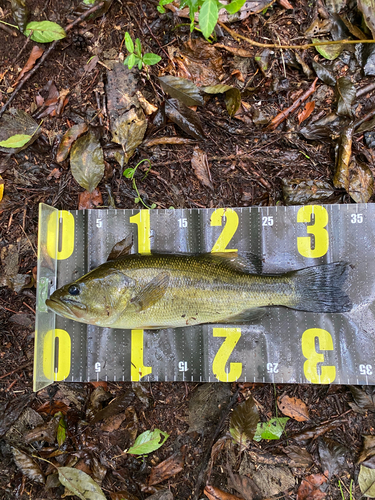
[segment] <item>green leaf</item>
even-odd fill
[[[229,4],[224,6],[227,11],[229,14],[233,14],[239,11],[244,4],[245,4],[246,0],[231,0],[233,1]]]
[[[152,53],[145,53],[142,59],[144,64],[149,66],[154,65],[160,62],[161,58],[159,55]]]
[[[96,1],[97,0],[83,0],[83,3],[86,5],[94,5]]]
[[[66,34],[65,30],[58,24],[50,21],[46,21],[36,22],[35,21],[27,24],[24,34],[28,37],[32,31],[31,40],[40,43],[46,43],[65,38]]]
[[[141,58],[142,58],[142,50],[141,43],[138,37],[135,42],[135,49],[134,51],[137,56]]]
[[[134,51],[134,44],[129,33],[127,32],[126,31],[124,38],[126,49],[129,51],[127,52],[133,53]]]
[[[133,175],[135,170],[134,168],[127,168],[123,173],[123,175],[127,178],[132,178]]]
[[[271,418],[268,422],[262,423],[258,423],[257,429],[256,433],[254,437],[254,441],[259,441],[262,439],[274,440],[280,438],[285,428],[286,424],[290,417],[281,417],[279,418]]]
[[[65,420],[63,414],[60,412],[54,416],[60,416],[60,418],[57,430],[57,439],[58,445],[60,448],[65,441],[66,437],[66,428],[67,428]]]
[[[69,467],[59,467],[58,469],[59,479],[62,485],[82,500],[107,500],[101,488],[90,476],[81,470]]]
[[[10,137],[6,140],[4,140],[0,142],[0,146],[8,148],[18,148],[23,146],[30,140],[32,136],[31,135],[21,134],[17,134]]]
[[[246,446],[246,442],[253,439],[256,431],[259,420],[259,414],[254,400],[251,395],[250,398],[236,407],[231,416],[230,423],[230,433],[233,438],[238,444]]]
[[[138,62],[138,69],[141,70],[143,65],[143,63],[142,59],[139,59]]]
[[[128,57],[128,62],[127,60],[128,68],[131,69],[132,69],[136,62],[136,57],[134,53],[131,53]]]
[[[206,93],[209,94],[219,94],[224,93],[233,88],[232,86],[224,84],[216,84],[218,85],[213,85],[200,88]]]
[[[166,11],[163,6],[173,2],[170,0],[159,0],[159,5],[157,6],[157,10],[161,13],[165,13]]]
[[[218,8],[216,0],[206,0],[201,8],[199,15],[199,25],[205,38],[207,39],[213,31],[218,20]]]
[[[321,54],[325,59],[332,60],[336,59],[341,53],[342,52],[344,48],[344,44],[340,44],[336,45],[332,44],[334,45],[316,45],[315,48],[319,54]],[[323,39],[312,39],[313,43],[325,41],[327,41]]]
[[[138,455],[142,455],[150,453],[160,448],[164,443],[169,436],[170,435],[158,429],[153,430],[155,431],[146,431],[139,435],[136,440],[133,446],[127,450],[128,453]]]
[[[361,465],[359,474],[358,478],[358,482],[361,491],[363,495],[371,498],[375,498],[375,469],[371,469]]]

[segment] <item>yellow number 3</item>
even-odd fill
[[[313,236],[298,237],[297,242],[298,252],[303,256],[309,258],[318,258],[323,256],[327,253],[329,245],[329,235],[325,227],[328,223],[328,212],[324,207],[317,205],[307,205],[300,209],[297,214],[297,222],[307,223],[311,222],[312,215],[314,214],[314,223],[306,228],[307,233]]]
[[[333,343],[332,338],[329,332],[325,330],[317,328],[312,328],[307,330],[303,333],[301,342],[302,344],[302,353],[307,360],[304,364],[304,372],[305,376],[311,383],[318,384],[328,384],[333,382],[336,376],[336,370],[335,366],[321,366],[321,372],[319,375],[317,364],[323,362],[324,362],[324,354],[316,352],[315,344],[315,340],[317,337],[319,344],[319,350],[333,350]]]

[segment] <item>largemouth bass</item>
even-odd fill
[[[47,306],[59,315],[81,322],[105,327],[128,329],[151,329],[183,327],[205,323],[246,322],[254,318],[254,310],[268,306],[283,306],[298,310],[320,313],[342,313],[351,309],[350,301],[343,288],[349,266],[341,262],[306,268],[280,275],[254,275],[254,267],[249,260],[232,253],[224,254],[184,255],[145,255],[133,254],[106,262],[79,279],[55,291],[46,302]]]

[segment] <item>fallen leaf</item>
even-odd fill
[[[259,488],[255,482],[251,478],[244,475],[237,474],[233,474],[232,470],[228,469],[231,485],[243,498],[245,500],[252,500],[255,498],[261,498],[261,492]]]
[[[152,147],[156,145],[172,144],[179,145],[184,144],[188,145],[197,143],[196,142],[196,141],[191,139],[174,136],[170,137],[163,137],[147,139],[142,143],[142,147]]]
[[[237,443],[246,447],[247,442],[253,439],[257,429],[257,425],[259,421],[259,413],[254,400],[251,395],[246,401],[238,405],[232,413],[230,421],[230,434]]]
[[[142,143],[147,127],[147,121],[142,108],[134,108],[134,107],[116,119],[112,127],[112,135],[113,133],[112,141],[122,146],[125,154],[125,162],[128,163],[128,161],[133,154],[136,148]]]
[[[356,98],[356,89],[354,85],[348,77],[342,77],[337,80],[335,89],[337,97],[337,115],[352,117],[353,113],[352,106]]]
[[[327,85],[334,86],[336,85],[336,79],[334,74],[332,70],[322,64],[319,63],[313,60],[312,65],[316,73],[316,74],[319,78],[321,80]]]
[[[343,130],[340,136],[339,143],[338,151],[336,161],[336,170],[333,179],[333,183],[336,188],[344,188],[348,193],[349,189],[349,168],[352,151],[352,142],[354,127],[353,129],[353,124],[351,124]]]
[[[283,451],[290,459],[293,463],[293,467],[309,467],[313,462],[312,456],[306,449],[296,445],[290,445],[285,447]]]
[[[343,472],[346,464],[347,466],[346,460],[349,450],[338,442],[334,440],[327,438],[319,439],[319,454],[323,470],[328,471],[328,477],[330,478],[333,476]]]
[[[69,409],[69,407],[64,403],[60,401],[47,401],[41,405],[37,410],[40,413],[46,413],[50,415],[54,415],[55,413],[60,412],[66,415]]]
[[[59,479],[62,485],[64,486],[75,495],[76,495],[82,500],[107,500],[101,488],[89,475],[82,471],[71,467],[59,467],[58,469]]]
[[[36,427],[24,435],[24,439],[27,444],[34,442],[40,441],[44,441],[51,444],[55,442],[57,430],[59,425],[59,418],[53,418],[48,422]]]
[[[257,467],[257,470],[252,475],[252,479],[260,491],[258,498],[267,499],[271,497],[274,497],[295,487],[295,478],[288,466],[283,466],[265,465]]]
[[[148,482],[149,486],[155,485],[177,474],[183,470],[183,464],[184,466],[183,457],[181,452],[176,452],[170,457],[151,469],[151,473]]]
[[[187,106],[196,106],[204,104],[203,98],[200,93],[199,88],[190,80],[184,78],[167,75],[159,78],[160,83],[164,91],[169,94],[173,98],[177,98]]]
[[[5,141],[10,138],[19,135],[29,136],[29,140],[21,146],[0,147],[0,151],[10,154],[13,154],[25,149],[35,141],[39,136],[41,132],[41,129],[36,121],[30,116],[22,110],[13,108],[4,114],[0,120],[0,141]]]
[[[286,9],[290,9],[293,10],[294,8],[288,0],[277,0],[280,5],[284,8]]]
[[[22,33],[24,33],[28,20],[30,13],[29,9],[25,0],[11,0],[11,9],[13,17],[19,28]]]
[[[253,439],[256,441],[260,441],[262,439],[269,439],[267,440],[279,439],[284,431],[286,424],[289,419],[288,417],[277,417],[269,420],[268,422],[258,423],[257,428],[255,435]]]
[[[327,481],[328,477],[323,474],[313,474],[305,477],[302,481],[298,489],[297,496],[297,500],[320,500],[326,496],[325,492],[321,491],[320,486]]]
[[[95,188],[92,192],[86,191],[80,193],[79,196],[78,208],[79,210],[86,209],[91,209],[99,205],[103,205],[103,201],[101,193],[99,189]]]
[[[207,158],[207,154],[197,146],[194,148],[193,155],[191,160],[191,164],[195,174],[202,184],[212,190],[213,188],[210,171]]]
[[[126,452],[130,454],[141,455],[148,454],[160,448],[168,438],[169,434],[158,429],[154,429],[153,431],[148,430],[139,435],[135,441],[134,445],[130,447]]]
[[[45,483],[44,476],[38,464],[28,455],[22,451],[15,447],[11,447],[12,451],[15,463],[16,463],[17,467],[21,470],[23,474],[33,481],[43,484]]]
[[[375,470],[361,465],[360,470],[358,477],[358,482],[361,492],[363,495],[371,498],[375,498]]]
[[[300,124],[308,118],[314,110],[315,108],[315,101],[309,101],[311,102],[307,102],[303,110],[298,115],[298,120],[299,124]]]
[[[205,490],[204,488],[204,493],[208,498],[210,500],[243,500],[243,499],[237,496],[230,494],[210,485],[206,485]]]
[[[48,21],[34,21],[27,24],[24,33],[26,37],[30,36],[31,40],[41,43],[46,43],[62,39],[66,37],[66,32],[61,26],[54,22]]]
[[[282,179],[282,186],[284,201],[286,205],[304,205],[318,202],[322,203],[326,203],[334,193],[335,191],[332,185],[325,181],[317,179],[316,180],[304,179],[300,179]]]
[[[297,421],[301,422],[309,420],[309,415],[307,407],[305,403],[299,399],[294,397],[290,397],[285,395],[278,398],[278,406],[284,415],[286,415]]]
[[[81,123],[76,125],[75,125],[68,130],[64,135],[61,140],[57,152],[56,157],[56,161],[59,163],[63,162],[68,156],[72,146],[75,141],[89,129],[86,123]]]
[[[104,162],[103,151],[99,141],[96,137],[93,132],[90,132],[76,140],[71,149],[70,162],[72,175],[78,183],[80,185],[86,190],[91,192],[97,187],[103,176],[105,167]]]
[[[204,133],[199,116],[198,114],[190,109],[182,103],[176,99],[168,99],[165,103],[165,113],[168,118],[185,132],[189,135],[199,140],[204,138]]]
[[[359,457],[357,461],[357,463],[361,463],[365,461],[366,459],[375,455],[375,436],[373,435],[365,435],[363,436],[364,440],[361,452]]]
[[[345,45],[343,44],[339,44],[335,45],[316,45],[315,48],[319,54],[323,56],[325,59],[330,60],[334,60],[341,54],[344,49]],[[322,38],[318,39],[312,39],[312,42],[315,43],[319,42],[330,41],[329,40]]]
[[[375,412],[375,392],[371,386],[363,390],[356,386],[348,386],[355,401],[355,404],[349,403],[353,410],[361,413],[365,413],[367,411]]]
[[[357,5],[358,5],[358,9],[363,13],[363,17],[365,22],[372,33],[372,37],[375,38],[375,14],[374,16],[375,8],[375,1],[373,0],[358,0]]]
[[[110,492],[110,494],[111,500],[139,500],[139,497],[136,496],[126,491],[122,490],[123,491],[115,492]],[[172,499],[173,500],[173,496]]]
[[[357,203],[367,203],[370,199],[374,192],[374,180],[373,175],[371,170],[366,163],[353,159],[349,166],[349,175],[350,179],[349,190],[349,194],[353,200]]]
[[[23,76],[27,73],[34,67],[36,60],[40,58],[44,51],[41,47],[40,47],[36,45],[32,48],[32,50],[28,59],[25,65],[15,81],[13,85],[14,86],[21,80]]]

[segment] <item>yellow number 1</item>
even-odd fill
[[[314,215],[314,224],[306,227],[307,233],[313,236],[297,237],[297,242],[298,252],[303,256],[309,258],[318,258],[323,256],[327,253],[329,246],[329,235],[325,227],[328,223],[328,212],[324,207],[317,205],[306,205],[299,210],[297,214],[297,222],[307,223],[311,222],[312,215]],[[312,240],[314,237],[314,248],[312,248],[313,244]]]
[[[135,223],[138,227],[138,253],[143,254],[151,254],[150,231],[150,210],[141,210],[135,215],[130,218],[130,222]]]

